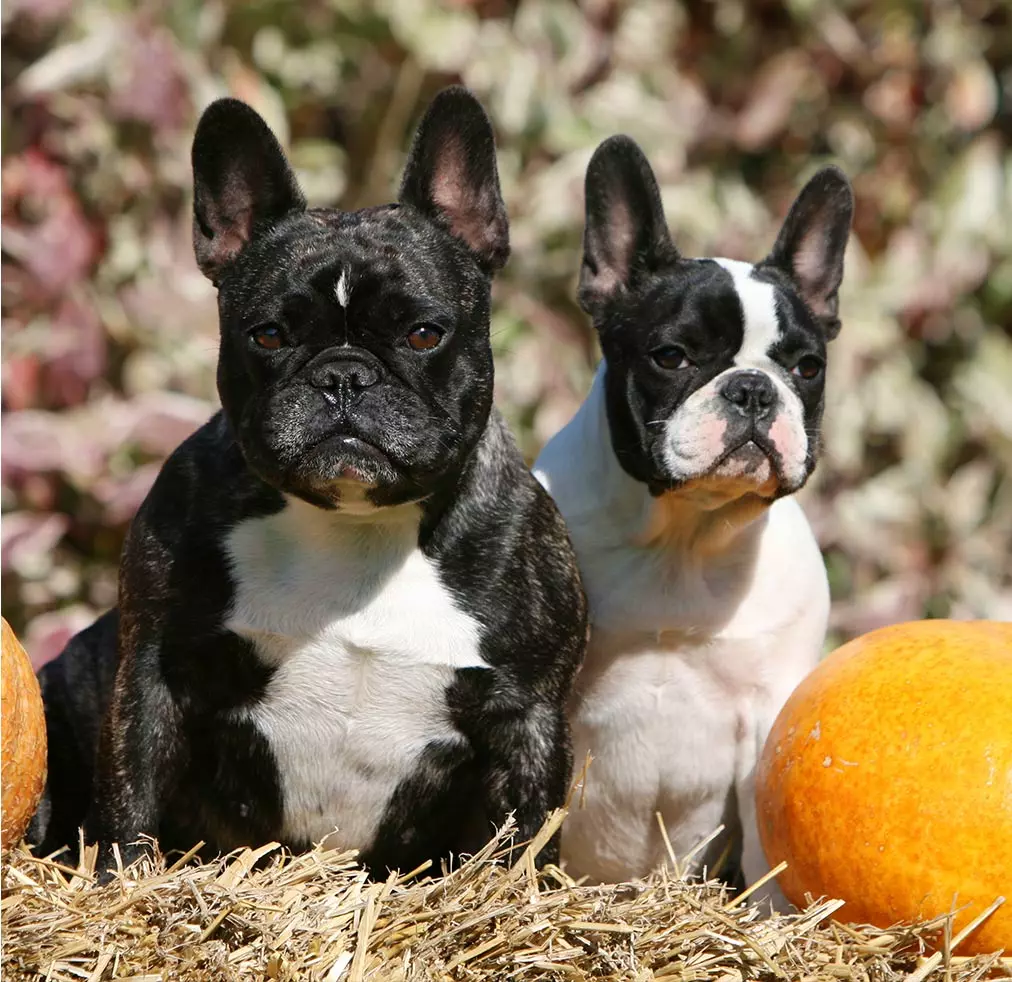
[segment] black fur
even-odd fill
[[[492,402],[493,368],[489,337],[490,275],[508,256],[508,234],[496,170],[491,126],[477,102],[463,89],[437,95],[420,126],[406,169],[400,203],[353,213],[307,209],[274,137],[251,109],[231,99],[214,103],[203,115],[194,140],[195,250],[202,268],[218,284],[221,338],[218,380],[223,409],[170,456],[132,524],[121,561],[119,606],[81,634],[41,673],[50,729],[50,780],[30,837],[44,853],[75,842],[82,820],[87,840],[101,843],[100,868],[108,868],[113,841],[130,860],[142,835],[156,836],[164,849],[187,849],[201,838],[217,851],[282,838],[282,778],[267,740],[237,711],[262,699],[274,672],[247,640],[225,628],[234,589],[223,540],[239,522],[281,511],[289,494],[331,511],[344,505],[334,479],[368,481],[377,508],[417,501],[421,515],[418,543],[461,608],[481,625],[481,656],[490,669],[460,669],[445,698],[463,744],[430,744],[415,774],[397,788],[363,862],[381,872],[476,849],[514,811],[522,839],[534,834],[550,809],[563,804],[572,764],[564,707],[586,640],[585,603],[566,529],[552,501],[530,474]],[[405,338],[422,323],[441,334],[432,350],[412,350]],[[348,270],[348,303],[335,298],[335,279]],[[255,340],[268,327],[281,346],[266,349]],[[556,857],[557,842],[540,859]]]

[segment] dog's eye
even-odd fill
[[[690,364],[689,360],[683,350],[676,346],[666,346],[657,349],[651,354],[656,364],[663,369],[670,370],[675,370],[686,366]]]
[[[260,347],[269,350],[278,350],[282,345],[282,337],[280,329],[276,325],[268,324],[254,329],[251,333],[251,337],[255,344]]]
[[[414,351],[427,351],[436,348],[440,343],[443,337],[443,331],[434,325],[428,324],[419,324],[406,336],[407,343]]]
[[[806,356],[800,359],[792,370],[792,374],[806,380],[812,380],[818,377],[823,369],[823,363],[817,358],[813,356]]]

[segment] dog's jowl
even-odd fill
[[[740,864],[750,882],[766,869],[754,823],[753,770],[767,731],[790,691],[817,661],[824,640],[829,604],[827,578],[814,537],[792,493],[802,488],[816,463],[828,343],[838,332],[837,300],[852,212],[852,195],[846,178],[832,167],[815,174],[795,203],[768,258],[755,265],[724,259],[683,259],[670,238],[653,173],[637,145],[617,136],[597,149],[587,172],[585,249],[578,296],[598,332],[604,356],[590,394],[572,421],[548,444],[534,468],[568,521],[590,604],[591,643],[575,687],[572,718],[577,761],[592,754],[582,806],[574,809],[563,832],[563,854],[571,873],[609,882],[645,874],[668,855],[656,815],[660,812],[676,855],[683,858],[723,823],[728,832],[694,854],[694,866],[712,869],[720,856],[741,849]]]
[[[276,839],[297,849],[322,840],[361,851],[362,861],[380,873],[475,850],[514,812],[520,838],[530,837],[567,792],[572,757],[564,709],[586,640],[585,604],[569,540],[557,508],[527,469],[492,401],[493,369],[489,337],[490,281],[510,251],[491,127],[480,105],[463,89],[438,95],[418,128],[396,204],[357,211],[309,210],[277,142],[258,115],[234,99],[208,107],[194,137],[194,243],[198,264],[218,288],[221,335],[218,384],[223,409],[169,458],[132,525],[122,558],[119,606],[73,640],[41,674],[51,738],[49,786],[32,831],[43,851],[75,843],[82,820],[106,869],[113,841],[131,859],[140,836],[156,836],[165,848],[188,848],[200,839],[217,851]]]

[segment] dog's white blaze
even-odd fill
[[[346,308],[350,298],[350,286],[348,273],[348,269],[342,269],[336,284],[335,293],[338,302],[342,308]]]
[[[723,258],[713,260],[730,274],[741,304],[743,315],[743,338],[741,347],[733,358],[733,364],[738,368],[751,368],[765,372],[771,379],[779,395],[779,417],[777,431],[785,435],[775,443],[783,456],[785,470],[789,478],[796,481],[803,480],[808,443],[804,422],[804,409],[796,393],[787,382],[785,369],[770,357],[770,352],[782,336],[777,316],[775,287],[754,278],[752,264]],[[714,381],[721,382],[723,374]]]
[[[770,352],[781,336],[776,310],[776,299],[774,285],[755,279],[752,274],[754,269],[753,264],[722,258],[712,260],[730,273],[742,307],[744,324],[742,345],[733,360],[735,365],[742,367],[764,367],[770,363]]]
[[[339,828],[335,842],[346,848],[368,849],[396,786],[412,774],[430,742],[463,740],[449,718],[444,695],[458,668],[488,667],[480,655],[480,624],[457,606],[434,566],[417,548],[418,513],[415,507],[385,510],[382,520],[349,518],[293,500],[281,513],[240,523],[227,537],[235,591],[227,628],[251,640],[262,660],[276,668],[262,700],[244,712],[267,739],[279,767],[286,838],[320,841]]]

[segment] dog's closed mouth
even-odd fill
[[[760,467],[764,464],[774,464],[775,454],[753,436],[729,448],[725,452],[715,463],[713,467],[714,471],[731,463],[737,470],[745,472]]]
[[[780,478],[776,455],[752,437],[727,451],[708,472],[712,478],[742,481],[762,486],[779,484]]]
[[[374,483],[379,475],[393,470],[393,463],[387,454],[374,445],[356,436],[345,434],[331,434],[314,444],[309,451],[309,455],[319,460],[324,455],[328,461],[326,477],[331,480],[348,480],[369,484]]]

